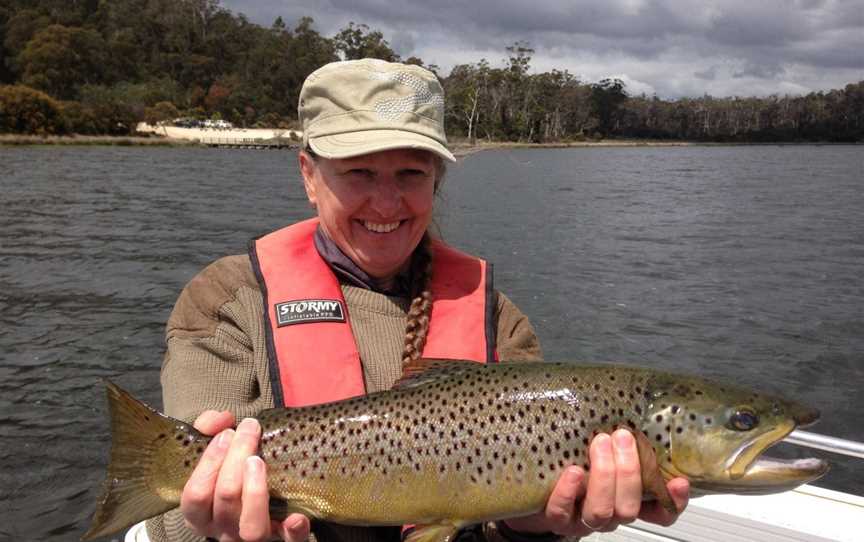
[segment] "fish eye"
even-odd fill
[[[730,418],[727,427],[737,431],[750,431],[758,425],[758,416],[753,412],[746,410],[737,410]]]

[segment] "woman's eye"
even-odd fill
[[[417,169],[409,169],[401,172],[401,178],[407,181],[411,182],[415,182],[422,181],[430,177],[426,171]]]
[[[736,411],[730,418],[729,423],[729,428],[739,431],[750,431],[758,425],[758,417],[752,412],[744,410]]]

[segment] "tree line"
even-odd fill
[[[66,133],[128,135],[139,121],[157,122],[183,116],[226,120],[243,127],[295,127],[297,95],[307,74],[333,60],[372,57],[424,65],[438,74],[447,93],[446,120],[449,134],[475,141],[559,142],[602,137],[702,140],[709,141],[864,141],[864,80],[839,89],[798,96],[680,98],[672,100],[630,95],[621,79],[607,79],[589,84],[567,70],[531,73],[532,47],[523,41],[505,48],[505,58],[497,68],[487,60],[454,66],[447,76],[418,57],[400,58],[380,31],[353,22],[332,36],[323,36],[308,16],[289,25],[280,16],[268,27],[252,23],[242,14],[234,14],[213,0],[5,0],[0,7],[0,132],[59,134]]]

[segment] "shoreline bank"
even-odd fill
[[[149,146],[180,147],[197,146],[195,142],[186,140],[160,137],[134,136],[110,136],[74,135],[62,136],[52,135],[48,136],[15,134],[0,134],[0,146],[26,146],[47,145],[70,146],[78,145],[83,146]]]
[[[452,152],[458,156],[465,156],[487,150],[542,148],[557,149],[607,147],[684,147],[707,146],[772,146],[833,145],[862,145],[862,142],[716,142],[665,140],[629,140],[607,139],[605,140],[539,143],[517,142],[478,142],[473,145],[463,141],[452,141],[449,146]],[[215,134],[210,131],[202,136],[196,137],[174,137],[157,134],[142,136],[98,136],[77,134],[60,136],[56,135],[45,136],[20,134],[0,134],[0,146],[55,145],[153,146],[174,147],[207,146],[206,142],[209,138],[229,135],[223,133]],[[198,130],[188,129],[178,129],[191,132]]]

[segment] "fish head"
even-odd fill
[[[828,463],[818,459],[781,460],[764,457],[763,453],[798,427],[810,425],[818,420],[820,411],[780,397],[697,378],[665,375],[659,377],[645,394],[647,402],[643,429],[654,447],[660,469],[667,478],[682,476],[688,479],[697,493],[720,493],[763,494],[785,491],[818,478],[828,471]]]

